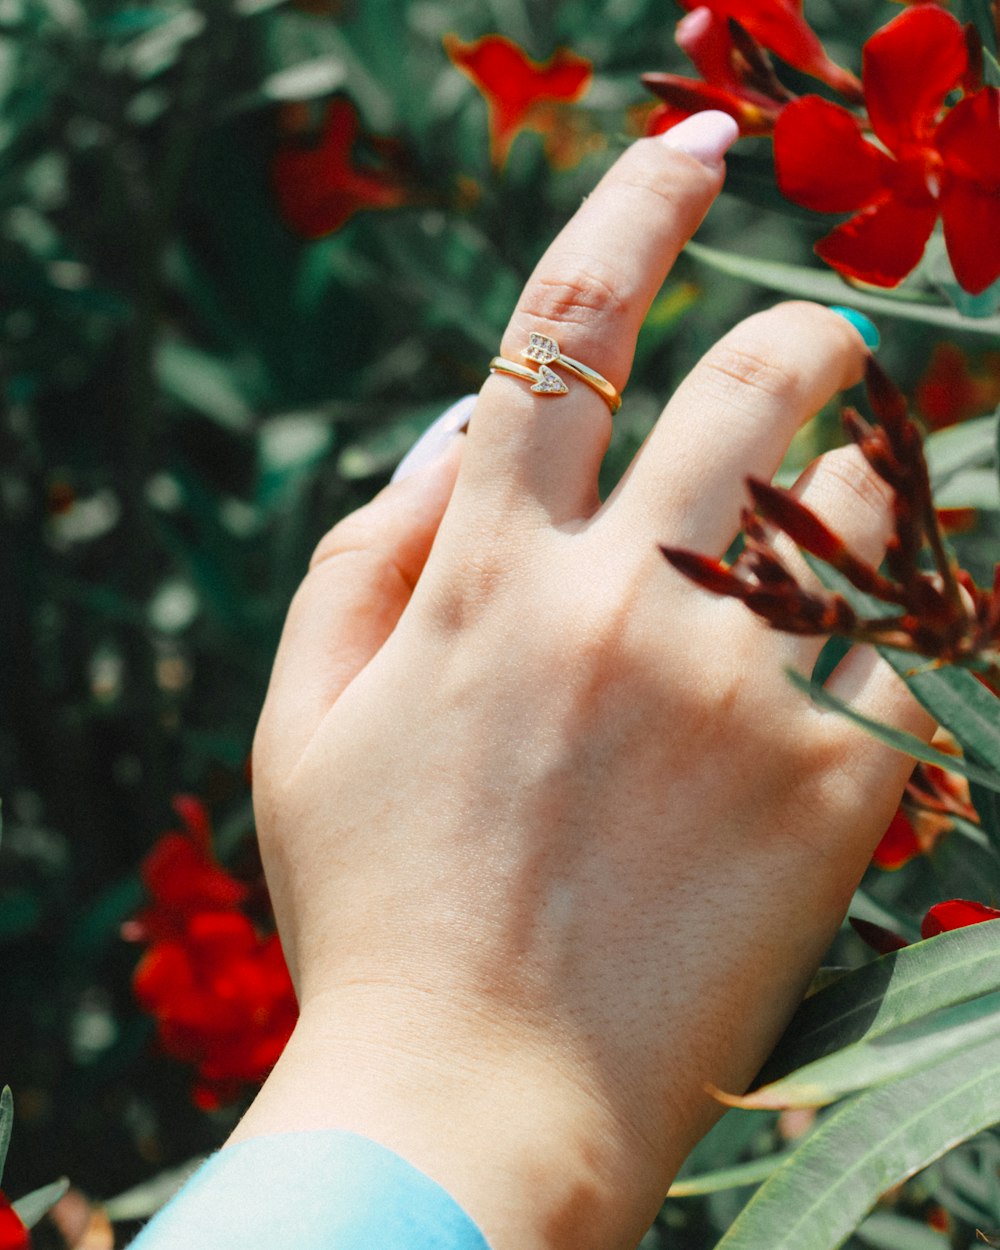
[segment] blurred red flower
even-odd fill
[[[147,858],[140,873],[153,901],[124,927],[124,936],[150,943],[133,975],[133,988],[140,1005],[155,1018],[158,1042],[164,1052],[196,1067],[193,1100],[204,1109],[212,1109],[237,1098],[244,1083],[260,1083],[276,1062],[298,1018],[296,998],[277,934],[261,935],[241,909],[251,890],[216,863],[212,854],[210,822],[202,802],[183,795],[173,801],[186,829],[164,833]]]
[[[802,15],[802,0],[680,0],[681,5],[690,11],[702,7],[707,8],[720,25],[726,25],[730,18],[734,19],[761,45],[795,68],[825,83],[852,100],[860,99],[860,85],[853,74],[832,62],[826,54],[818,37]]]
[[[29,1232],[14,1210],[10,1201],[0,1189],[0,1250],[31,1250],[31,1240]]]
[[[770,134],[781,109],[790,97],[779,85],[761,83],[735,45],[730,23],[717,15],[706,5],[694,8],[677,25],[674,38],[702,76],[702,81],[667,73],[649,73],[642,76],[643,83],[665,102],[650,113],[646,134],[661,134],[686,117],[707,109],[716,109],[727,113],[737,121],[743,136]],[[770,85],[771,92],[761,89]]]
[[[155,942],[144,955],[135,972],[133,985],[138,1001],[156,1020],[158,1041],[166,1053],[196,1066],[197,1080],[192,1093],[196,1104],[210,1110],[236,1098],[243,1083],[261,1083],[278,1059],[298,1018],[295,996],[277,935],[259,936],[246,915],[234,912],[202,912],[191,918],[182,937]]]
[[[488,35],[468,44],[453,34],[447,34],[443,41],[446,53],[456,67],[470,79],[485,97],[488,108],[492,160],[498,168],[505,163],[515,136],[523,129],[531,128],[549,136],[557,129],[551,105],[575,103],[585,94],[592,80],[592,62],[566,48],[560,48],[545,62],[534,61],[513,41],[501,35]]]
[[[967,354],[955,343],[941,342],[933,349],[928,366],[917,385],[914,396],[917,407],[932,430],[940,429],[969,418],[989,413],[1000,404],[1000,352],[987,352],[978,367],[974,369]]]
[[[1000,919],[1000,911],[975,901],[953,899],[936,904],[929,909],[921,925],[921,937],[926,939],[945,932],[993,919]]]
[[[965,82],[970,60],[961,23],[935,4],[924,4],[908,9],[869,39],[864,48],[863,71],[864,94],[872,129],[881,147],[865,140],[857,116],[814,95],[790,103],[779,116],[775,130],[775,156],[778,186],[789,199],[820,212],[856,213],[817,244],[817,253],[843,275],[878,286],[895,286],[918,264],[939,215],[943,223],[945,242],[958,283],[970,293],[980,293],[1000,277],[1000,91],[989,87],[967,95],[940,118],[946,97]]]
[[[872,860],[874,865],[885,870],[897,870],[921,854],[921,847],[915,830],[907,815],[899,808],[875,850]]]
[[[125,925],[124,936],[129,940],[154,940],[182,935],[191,917],[205,911],[224,911],[238,907],[249,895],[248,887],[234,878],[215,861],[211,847],[211,827],[207,812],[200,800],[192,796],[176,796],[172,804],[184,824],[184,830],[169,831],[161,836],[146,858],[141,869],[141,878],[152,902]]]
[[[285,127],[294,137],[283,142],[274,155],[271,172],[280,216],[293,231],[307,239],[316,239],[338,230],[359,210],[394,208],[406,202],[408,195],[399,172],[384,164],[362,165],[355,162],[355,149],[360,133],[360,121],[353,103],[344,96],[330,101],[318,143],[305,145],[299,132],[300,110],[291,105],[284,111]],[[379,141],[369,140],[372,147],[386,146]]]

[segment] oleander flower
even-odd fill
[[[451,33],[443,39],[446,52],[453,64],[475,84],[487,102],[492,161],[499,168],[505,163],[516,135],[528,127],[558,140],[559,132],[552,106],[576,103],[587,92],[592,79],[592,62],[566,48],[558,48],[546,62],[535,61],[513,41],[501,35],[488,35],[468,44]]]
[[[708,8],[717,22],[724,24],[733,19],[763,47],[791,66],[823,82],[853,101],[859,99],[860,86],[855,75],[835,64],[827,55],[819,38],[806,21],[802,11],[802,0],[680,0],[681,5],[690,11],[702,7]]]
[[[28,1230],[17,1214],[7,1196],[0,1189],[0,1250],[31,1250],[31,1238]]]
[[[969,57],[964,31],[957,19],[933,3],[909,8],[870,38],[863,49],[863,93],[876,143],[865,139],[858,116],[817,96],[805,96],[784,107],[775,125],[774,146],[778,186],[786,197],[815,211],[856,214],[817,243],[816,252],[844,276],[879,286],[894,287],[917,265],[939,216],[942,221],[946,248],[959,284],[972,294],[980,293],[1000,277],[1000,90],[990,87],[970,92],[945,112],[946,98],[969,82]]]
[[[134,972],[133,987],[139,1003],[155,1018],[158,1042],[165,1053],[195,1066],[197,1077],[192,1093],[197,1106],[211,1110],[235,1099],[244,1083],[261,1083],[279,1057],[298,1018],[295,996],[277,935],[259,936],[248,918],[239,912],[206,911],[192,916],[181,936],[152,943]]]
[[[360,141],[360,119],[353,103],[344,96],[330,100],[318,143],[309,143],[299,131],[300,110],[291,105],[285,109],[286,129],[291,132],[274,153],[271,171],[279,214],[290,230],[310,241],[335,232],[359,211],[395,208],[407,202],[409,195],[400,172],[384,159],[385,143],[369,138],[370,160],[362,164],[355,153]],[[376,159],[378,148],[382,148],[382,159]]]
[[[218,864],[212,854],[210,820],[203,804],[196,798],[181,795],[173,801],[185,829],[169,831],[160,838],[144,862],[141,873],[151,903],[123,927],[123,936],[149,944],[133,973],[133,990],[138,1002],[155,1019],[158,1044],[163,1052],[196,1068],[192,1097],[202,1109],[212,1109],[236,1099],[244,1085],[260,1083],[272,1068],[287,1041],[297,1018],[296,998],[277,934],[260,932],[243,910],[252,891]]]
[[[771,134],[782,107],[792,98],[776,79],[763,51],[738,22],[721,18],[704,4],[693,9],[677,25],[674,38],[702,76],[700,80],[667,73],[647,73],[642,76],[643,83],[663,101],[648,117],[646,134],[660,134],[691,114],[708,109],[726,112],[736,120],[743,136]]]
[[[934,905],[927,912],[921,925],[921,937],[925,939],[949,931],[985,921],[1000,918],[1000,911],[975,901],[960,899],[952,899]]]
[[[875,866],[890,871],[895,871],[921,854],[922,849],[913,825],[906,813],[900,808],[896,812],[873,854],[872,861]]]

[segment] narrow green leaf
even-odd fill
[[[955,666],[932,668],[924,666],[910,654],[890,648],[879,648],[880,653],[906,682],[915,697],[938,721],[956,737],[966,752],[972,754],[980,763],[1000,772],[1000,701],[969,670]],[[996,783],[984,780],[980,769],[968,761],[960,768],[958,760],[944,766],[994,790],[998,788]]]
[[[9,1086],[4,1086],[0,1094],[0,1181],[2,1178],[13,1125],[13,1099],[11,1090]]]
[[[12,1203],[13,1208],[26,1227],[32,1228],[46,1213],[69,1189],[69,1180],[65,1177],[33,1191]]]
[[[935,493],[947,485],[954,475],[968,468],[996,467],[997,457],[998,413],[994,413],[948,427],[932,434],[924,442],[924,450],[932,483]]]
[[[941,1009],[1000,991],[1000,920],[992,920],[943,934],[881,957],[848,974],[802,1003],[759,1076],[759,1081],[773,1081],[820,1058],[863,1039],[875,1039]]]
[[[856,1096],[825,1120],[763,1184],[716,1248],[721,1250],[836,1250],[859,1224],[881,1195],[939,1157],[951,1147],[1000,1120],[1000,1050],[994,1037],[935,1066]]]
[[[675,1181],[668,1190],[667,1197],[671,1199],[705,1195],[739,1187],[759,1184],[785,1162],[789,1155],[788,1150],[778,1154],[770,1155],[743,1163]]]
[[[966,318],[950,307],[912,297],[878,295],[846,286],[842,280],[829,271],[780,262],[761,260],[723,251],[700,244],[688,243],[686,252],[697,260],[720,272],[793,295],[830,304],[848,303],[859,310],[885,316],[917,321],[951,330],[985,334],[995,338],[1000,332],[1000,317]]]
[[[253,427],[253,415],[237,386],[232,372],[224,362],[185,343],[168,341],[161,344],[155,356],[154,365],[158,381],[167,393],[185,405],[215,421],[222,427],[237,433],[245,433]]]
[[[851,1093],[913,1073],[1000,1034],[1000,991],[931,1013],[888,1032],[867,1038],[796,1070],[788,1076],[759,1087],[746,1096],[732,1100],[732,1104],[747,1108],[776,1109],[825,1106]]]
[[[889,1211],[876,1211],[866,1219],[858,1230],[857,1235],[864,1245],[875,1250],[949,1250],[951,1243],[950,1238],[928,1226]]]
[[[794,686],[808,695],[818,707],[836,712],[862,727],[876,739],[893,748],[924,762],[933,764],[964,776],[993,791],[1000,792],[1000,773],[989,770],[960,757],[947,754],[927,745],[919,738],[867,717],[793,669],[786,669],[786,673]],[[942,724],[951,729],[965,746],[969,745],[949,723],[938,717]],[[928,675],[960,672],[962,670],[946,669]],[[1000,761],[1000,741],[998,741],[996,758]],[[1000,740],[1000,724],[993,729]],[[971,674],[963,674],[977,685]],[[911,669],[915,658],[910,656]]]

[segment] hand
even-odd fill
[[[745,475],[771,476],[799,425],[861,375],[866,350],[856,329],[828,309],[795,302],[749,318],[712,349],[674,395],[622,484],[602,506],[596,484],[612,421],[602,398],[574,379],[566,397],[537,396],[519,379],[496,374],[484,386],[469,429],[436,463],[388,490],[328,533],[291,608],[255,746],[254,774],[260,846],[303,1014],[290,1046],[236,1136],[307,1127],[348,1127],[380,1140],[438,1179],[471,1212],[496,1250],[634,1247],[656,1212],[673,1172],[719,1111],[704,1086],[743,1089],[778,1037],[837,927],[913,764],[795,693],[783,669],[810,670],[821,642],[771,632],[737,603],[705,595],[664,564],[659,542],[721,555],[738,532]],[[535,330],[624,388],[639,326],[672,261],[721,188],[725,125],[712,152],[704,120],[687,152],[659,138],[638,141],[623,155],[541,260],[510,323],[501,354],[515,361]],[[866,558],[877,560],[889,530],[887,491],[852,450],[824,455],[795,489]],[[923,735],[933,726],[875,654],[855,649],[836,669],[829,686],[864,712]]]

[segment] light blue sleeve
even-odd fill
[[[472,1220],[441,1186],[392,1151],[364,1137],[339,1129],[269,1135],[242,1141],[213,1155],[131,1243],[130,1250],[489,1250],[488,1244]]]

